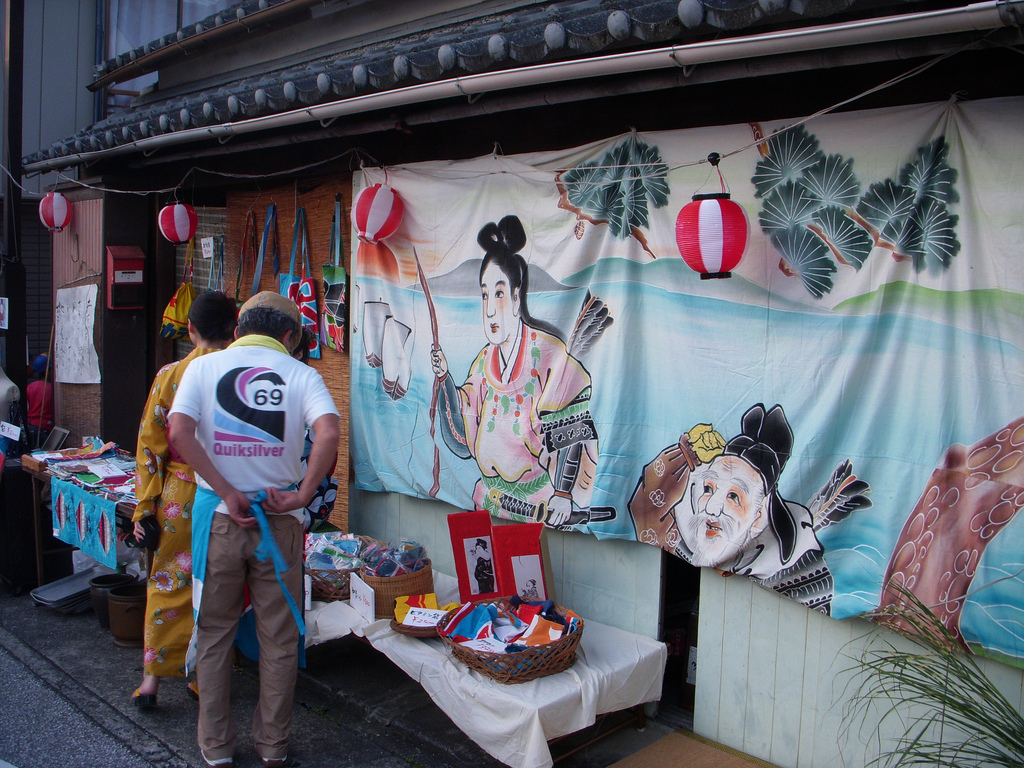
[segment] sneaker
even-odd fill
[[[233,764],[233,757],[214,759],[207,756],[203,750],[200,750],[202,758],[207,765],[216,768],[232,768]]]
[[[284,768],[288,763],[287,757],[279,758],[268,758],[260,757],[261,764],[266,768]]]

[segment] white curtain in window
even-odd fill
[[[107,59],[127,52],[177,30],[178,0],[109,0],[109,10],[107,34]],[[113,89],[118,91],[139,93],[147,87],[157,82],[157,74],[153,72],[118,84]],[[118,98],[118,106],[127,107],[130,96]]]
[[[182,0],[182,19],[181,23],[183,27],[194,23],[231,6],[235,4],[238,0]]]

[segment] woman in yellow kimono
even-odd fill
[[[169,444],[166,433],[168,412],[185,369],[197,357],[225,348],[233,340],[236,312],[235,302],[222,292],[207,291],[196,297],[189,311],[188,329],[190,338],[196,347],[185,359],[165,366],[156,375],[140,424],[137,451],[136,511],[134,517],[136,539],[151,550],[144,637],[144,680],[131,698],[140,709],[155,707],[160,678],[185,676],[185,657],[193,627],[191,575],[191,511],[196,488],[193,469],[185,464]]]

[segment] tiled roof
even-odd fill
[[[767,24],[783,27],[802,26],[804,18],[832,16],[848,10],[866,12],[879,6],[878,0],[563,0],[556,3],[535,3],[510,12],[461,22],[353,50],[318,57],[298,65],[235,80],[228,84],[141,106],[116,114],[23,160],[25,165],[109,149],[151,136],[278,113],[375,92],[481,72],[712,38],[717,34]],[[119,69],[129,74],[140,60],[178,42],[186,49],[189,39],[221,29],[225,45],[237,42],[229,33],[247,28],[237,22],[264,14],[264,18],[278,19],[286,15],[286,6],[303,11],[310,4],[293,0],[247,0],[196,24],[112,59],[99,68],[98,78],[117,79]]]

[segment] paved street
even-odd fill
[[[143,674],[141,650],[116,647],[108,630],[101,628],[93,612],[69,616],[34,604],[28,594],[13,597],[0,586],[0,768],[5,760],[17,768],[203,768],[195,733],[197,704],[188,697],[182,679],[168,679],[161,687],[156,711],[138,712],[128,698]],[[435,706],[423,689],[382,654],[353,638],[344,638],[308,649],[306,669],[299,672],[292,732],[292,765],[296,768],[463,768],[497,768],[501,766],[469,739]],[[631,727],[560,762],[558,768],[604,768],[672,730],[653,722],[641,733]],[[249,741],[249,727],[258,690],[258,671],[248,662],[235,670],[232,681],[233,705],[239,729],[236,768],[257,768],[259,763]]]
[[[0,688],[3,692],[2,717],[0,721],[0,758],[20,768],[38,768],[103,765],[112,768],[147,768],[155,763],[139,753],[148,749],[150,759],[160,752],[166,753],[160,764],[185,766],[189,763],[183,758],[172,759],[169,751],[149,734],[77,683],[66,674],[5,631],[0,628]]]

